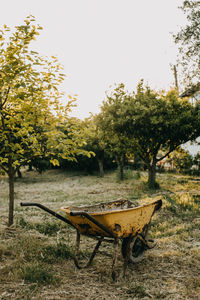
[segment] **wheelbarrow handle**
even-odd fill
[[[110,229],[104,225],[99,222],[94,218],[92,216],[85,212],[80,211],[76,211],[74,212],[70,212],[70,215],[73,216],[81,216],[86,218],[96,225],[105,232],[109,234],[110,237],[115,238],[116,238],[116,237]]]
[[[57,218],[70,225],[75,228],[75,227],[70,221],[59,214],[55,212],[43,205],[39,203],[31,202],[21,202],[20,205],[23,206],[34,206],[38,207],[43,210],[47,212]]]

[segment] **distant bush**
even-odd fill
[[[63,159],[58,160],[60,164],[59,168],[70,171],[83,171],[89,174],[93,174],[95,172],[99,171],[99,167],[97,159],[94,155],[89,158],[85,156],[79,155],[81,156],[77,156],[76,159],[78,161],[71,161]],[[106,154],[105,153],[103,162],[104,170],[111,170],[116,169],[117,165],[111,157]]]

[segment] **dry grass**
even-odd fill
[[[41,175],[34,172],[24,172],[24,178],[16,181],[15,190],[15,223],[11,228],[7,228],[8,192],[7,178],[0,177],[0,299],[97,299],[101,300],[128,299],[200,299],[200,201],[199,178],[191,178],[175,175],[163,174],[157,175],[162,189],[155,191],[150,190],[145,186],[146,174],[142,173],[139,179],[134,172],[130,178],[119,184],[115,173],[107,174],[103,179],[93,176],[86,176],[56,171],[49,171]],[[115,283],[111,281],[111,258],[100,254],[96,256],[91,267],[81,270],[75,268],[72,257],[75,237],[75,230],[37,208],[25,207],[20,207],[20,202],[24,201],[41,203],[58,212],[61,206],[71,204],[77,205],[84,204],[91,204],[114,200],[122,197],[140,203],[158,196],[163,199],[163,207],[153,219],[151,229],[151,237],[156,239],[158,243],[157,247],[146,252],[143,261],[137,264],[128,266],[126,278],[122,278],[122,260],[119,252],[117,268],[118,277]],[[82,254],[86,259],[96,241],[83,237]],[[112,245],[106,244],[100,249],[107,253],[112,254]]]

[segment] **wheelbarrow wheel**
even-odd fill
[[[125,260],[128,254],[128,259],[129,261],[134,263],[139,262],[143,259],[145,248],[145,246],[141,239],[137,237],[133,236],[126,238],[123,239],[122,244],[122,255]]]

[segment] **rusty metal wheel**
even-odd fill
[[[124,259],[128,258],[128,261],[133,262],[133,263],[141,261],[144,255],[144,252],[146,248],[144,243],[143,242],[139,237],[131,236],[132,237],[125,238],[123,239],[122,244],[122,254]]]

